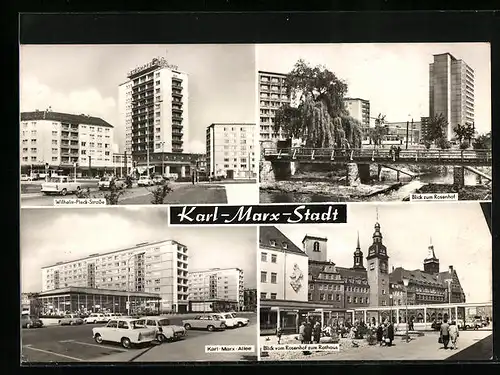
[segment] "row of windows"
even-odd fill
[[[263,299],[267,299],[268,293],[261,292],[260,294],[260,298]],[[277,299],[277,293],[270,293],[270,299],[274,299],[273,300]]]
[[[267,283],[268,281],[268,272],[264,271],[261,271],[261,283]],[[270,281],[272,284],[276,284],[277,282],[277,273],[272,272],[271,275]]]

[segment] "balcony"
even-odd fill
[[[182,108],[178,108],[172,107],[172,113],[178,113],[182,114],[183,110]]]
[[[172,118],[172,120],[175,120],[182,121],[183,119],[184,118],[178,115],[174,115],[173,113]]]
[[[172,139],[172,145],[176,144],[181,145],[183,144],[183,141],[179,139]]]
[[[183,97],[182,93],[177,91],[173,91],[172,94],[173,98],[174,97],[182,98]]]
[[[181,137],[183,136],[183,132],[181,131],[172,131],[172,135],[176,136]]]

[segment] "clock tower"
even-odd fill
[[[370,288],[370,298],[369,303],[370,307],[385,306],[389,306],[390,302],[389,293],[390,293],[389,276],[388,268],[389,269],[387,250],[382,241],[383,238],[380,229],[380,224],[376,221],[372,244],[368,249],[368,255],[366,259],[368,264],[367,275],[368,281]]]
[[[428,249],[428,254],[426,258],[424,260],[424,272],[432,274],[438,274],[439,272],[440,265],[439,260],[436,256],[434,251],[434,247],[432,244],[432,239],[431,237],[430,242]]]

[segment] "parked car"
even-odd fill
[[[155,177],[154,175],[153,181],[155,185],[161,185],[165,183],[166,182],[164,178],[162,176],[158,175],[156,175]]]
[[[26,329],[35,328],[39,328],[43,327],[43,322],[39,319],[33,316],[26,315],[22,315],[21,318],[21,324],[22,328],[28,328]]]
[[[148,316],[141,318],[140,322],[149,328],[156,328],[156,339],[160,342],[180,340],[186,336],[186,330],[183,326],[173,325],[171,324],[169,319],[159,316]]]
[[[75,314],[68,314],[59,320],[59,324],[62,325],[79,325],[84,323],[84,320],[79,316]]]
[[[126,188],[126,183],[125,179],[119,179],[115,177],[111,176],[105,176],[107,177],[103,177],[99,180],[98,185],[99,190],[106,190],[110,188],[110,185],[113,180],[114,183],[116,188],[118,189],[122,189]]]
[[[186,319],[181,322],[186,330],[193,329],[202,329],[210,331],[219,330],[223,330],[227,328],[226,324],[224,320],[220,318],[219,314],[206,314],[202,315],[199,315],[194,318],[190,319]]]
[[[238,327],[238,323],[236,319],[229,313],[218,313],[214,315],[216,315],[222,320],[223,320],[227,328],[234,328]]]
[[[104,314],[100,313],[92,313],[94,314],[90,314],[86,319],[85,317],[84,322],[89,324],[104,323],[108,322],[108,319]]]
[[[139,321],[135,319],[121,319],[117,320],[113,319],[108,322],[105,326],[92,328],[93,337],[96,342],[100,344],[104,342],[111,342],[120,343],[125,348],[130,348],[134,345],[141,344],[150,343],[156,339],[156,329],[147,327]]]
[[[140,176],[140,177],[137,183],[139,187],[140,186],[150,186],[154,185],[154,183],[152,179],[148,176]]]
[[[26,182],[27,181],[31,181],[33,180],[32,177],[31,177],[26,174],[21,174],[20,181]]]
[[[228,314],[232,316],[232,317],[236,322],[236,326],[239,327],[247,326],[249,323],[249,319],[247,318],[237,317],[236,313],[234,312],[229,312]]]
[[[45,195],[56,194],[64,196],[69,193],[75,193],[81,190],[80,183],[76,182],[70,181],[67,176],[58,176],[56,177],[51,177],[48,182],[43,183],[41,188],[41,192],[45,194]]]

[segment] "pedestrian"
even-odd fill
[[[377,337],[377,341],[381,347],[383,343],[383,329],[382,324],[379,324],[377,328],[377,332],[376,335]]]
[[[318,322],[317,321],[314,325],[313,332],[313,342],[319,344],[321,335],[321,324]]]
[[[305,324],[303,321],[299,327],[299,340],[301,344],[304,344],[305,342]]]
[[[394,146],[392,144],[389,149],[389,154],[391,159],[393,159],[394,150]]]
[[[308,321],[306,321],[304,332],[304,343],[307,344],[311,344],[312,336],[312,326],[310,322]]]
[[[459,331],[458,326],[455,321],[452,321],[450,326],[449,329],[449,334],[451,342],[451,348],[453,349],[457,349],[457,342],[459,335]]]
[[[444,345],[444,349],[448,349],[448,345],[450,340],[449,332],[449,328],[450,326],[448,323],[447,318],[446,320],[445,318],[440,327],[440,339],[443,345]]]
[[[276,335],[278,339],[278,345],[282,344],[281,343],[282,332],[282,328],[281,327],[277,327],[276,334]]]
[[[394,338],[394,326],[392,322],[389,322],[388,325],[388,337],[389,343],[388,341],[388,346],[392,346],[392,345]]]
[[[396,160],[399,160],[400,156],[401,148],[400,146],[397,146],[396,153]]]
[[[389,339],[388,338],[388,324],[384,322],[383,324],[382,322],[383,330],[383,345],[387,346],[388,344]]]
[[[411,317],[410,320],[409,331],[414,331],[414,317]]]

